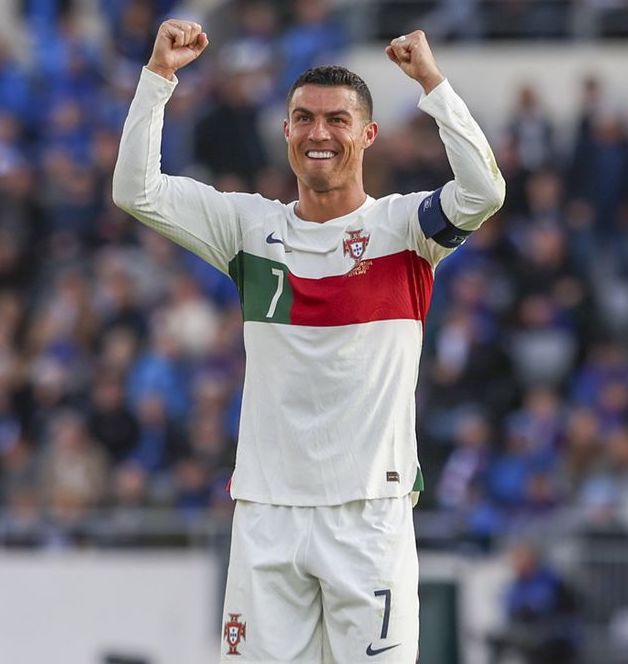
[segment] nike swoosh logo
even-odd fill
[[[377,649],[373,649],[372,644],[369,644],[366,650],[367,656],[374,656],[382,653],[397,647],[401,645],[401,643]]]
[[[284,244],[285,247],[285,242],[281,239],[275,238],[273,237],[274,233],[271,232],[266,238],[266,242],[270,244],[277,243]]]

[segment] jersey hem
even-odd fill
[[[393,493],[366,495],[359,495],[345,499],[340,499],[336,501],[323,501],[317,502],[310,500],[300,500],[293,498],[287,500],[279,498],[269,499],[258,496],[232,490],[231,494],[231,498],[235,501],[239,500],[243,501],[269,505],[293,507],[331,507],[359,501],[397,498],[401,499],[410,495],[414,491],[411,485],[404,490]]]

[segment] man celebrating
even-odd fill
[[[415,391],[425,320],[431,295],[435,266],[503,204],[504,184],[487,141],[467,109],[437,67],[424,34],[419,30],[391,41],[385,54],[424,89],[418,106],[436,119],[455,178],[436,191],[372,199],[364,192],[362,176],[363,155],[377,137],[370,92],[360,77],[337,65],[305,71],[290,90],[284,130],[289,160],[298,182],[298,201],[287,205],[255,195],[222,192],[190,179],[160,173],[160,145],[164,108],[176,85],[175,72],[199,56],[209,42],[199,24],[171,19],[160,27],[151,59],[143,71],[124,129],[112,188],[115,203],[162,234],[194,252],[233,278],[241,294],[247,362],[237,458],[230,491],[236,502],[224,613],[223,662],[286,662],[354,664],[373,661],[406,664],[416,661],[418,646],[418,567],[412,516],[413,495],[422,488],[415,438]]]

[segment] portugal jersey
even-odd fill
[[[435,118],[456,178],[435,191],[366,199],[362,206],[347,215],[320,224],[297,217],[294,203],[287,205],[255,195],[223,192],[190,179],[163,175],[159,167],[163,109],[176,85],[144,69],[124,130],[114,180],[115,201],[144,223],[194,252],[233,278],[238,288],[243,312],[246,370],[236,464],[231,486],[233,498],[280,505],[335,505],[359,499],[404,496],[421,485],[416,439],[415,392],[425,325],[436,265],[502,204],[503,182],[486,139],[465,106],[445,80],[418,104]]]

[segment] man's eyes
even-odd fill
[[[348,124],[347,119],[342,116],[332,116],[327,119],[330,124],[340,125],[344,125]],[[294,122],[300,123],[309,122],[313,120],[312,116],[304,115],[295,115],[294,118]]]

